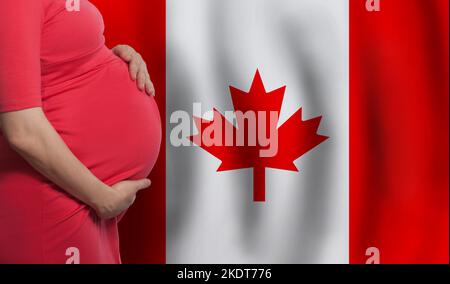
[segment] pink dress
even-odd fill
[[[48,119],[78,159],[105,183],[111,185],[121,180],[143,178],[147,176],[156,162],[161,140],[161,124],[159,111],[153,98],[138,90],[135,83],[130,78],[127,64],[113,54],[104,44],[102,17],[97,9],[87,0],[81,0],[80,11],[67,12],[65,0],[0,0],[0,112],[9,112],[35,107],[42,107]],[[0,263],[66,263],[73,256],[79,256],[80,263],[120,263],[117,219],[100,220],[90,208],[70,196],[36,171],[15,152],[11,150],[0,131]]]

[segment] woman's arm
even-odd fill
[[[76,158],[50,123],[40,107],[17,111],[0,113],[0,123],[1,131],[12,148],[18,153],[32,166],[43,175],[81,201],[93,208],[101,218],[113,218],[129,207],[134,201],[136,193],[140,190],[149,187],[151,182],[147,179],[136,181],[125,181],[109,187],[97,178]]]

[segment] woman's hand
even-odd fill
[[[135,201],[137,192],[143,189],[148,188],[151,184],[150,179],[143,179],[135,181],[129,180],[120,182],[107,189],[108,191],[100,201],[96,203],[93,207],[99,217],[103,219],[108,219],[113,218],[117,216],[125,210],[129,208]]]
[[[137,81],[137,87],[142,91],[146,90],[147,94],[154,96],[155,92],[154,86],[150,78],[147,68],[147,66],[141,55],[137,52],[130,46],[126,45],[117,45],[112,49],[113,53],[129,64],[129,70],[130,76],[133,81]]]

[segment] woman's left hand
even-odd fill
[[[126,45],[118,45],[112,48],[113,53],[123,60],[128,63],[130,76],[132,80],[137,82],[137,86],[141,91],[145,90],[147,94],[154,96],[155,92],[154,86],[150,78],[147,68],[147,66],[141,55],[137,52],[130,46]]]

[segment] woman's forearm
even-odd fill
[[[0,124],[3,134],[13,149],[19,154],[32,166],[39,172],[60,187],[76,198],[95,209],[101,206],[100,204],[108,197],[109,192],[109,187],[102,182],[89,171],[74,155],[47,119],[44,114],[41,108],[35,108],[22,111],[0,114]]]

